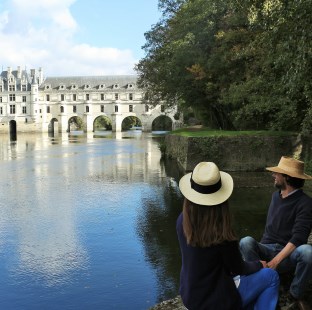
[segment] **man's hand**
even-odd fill
[[[261,264],[262,264],[263,268],[268,268],[267,262],[265,261],[260,260]]]
[[[275,257],[271,260],[271,261],[267,263],[267,267],[275,270],[279,264],[280,262],[280,261],[277,256]]]
[[[289,242],[289,244],[288,242],[284,248],[283,248],[281,252],[280,252],[267,264],[269,268],[274,269],[276,269],[280,263],[282,261],[292,253],[296,248],[297,247],[293,244]]]

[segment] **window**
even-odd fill
[[[88,94],[86,94],[86,100],[90,100],[90,95]]]
[[[76,113],[77,112],[77,108],[75,104],[73,107],[73,113]]]
[[[133,100],[133,94],[131,92],[129,95],[129,100]]]
[[[46,95],[46,101],[50,101],[50,95]]]
[[[118,97],[118,93],[115,93],[115,100],[118,100],[119,96]]]
[[[15,101],[15,94],[10,94],[9,97],[9,101]]]
[[[60,112],[63,113],[64,113],[64,107],[62,105],[60,108]]]
[[[1,84],[0,86],[0,92],[4,91],[3,90],[3,86]]]
[[[15,85],[9,85],[9,91],[15,91]]]
[[[63,94],[61,94],[61,101],[64,101],[65,99],[65,95]]]
[[[118,112],[118,107],[119,106],[115,105],[115,112]]]
[[[22,96],[22,102],[26,102],[26,96]]]
[[[15,114],[15,105],[10,105],[10,114]]]
[[[89,110],[89,106],[86,106],[86,111],[88,114]]]
[[[27,89],[26,90],[26,85],[22,85],[22,91],[26,91]]]
[[[101,94],[101,100],[105,100],[104,94]]]
[[[145,112],[149,112],[149,106],[147,105],[145,105]]]
[[[22,109],[22,113],[24,114],[28,113],[27,112],[26,106],[23,106]]]
[[[3,107],[0,107],[0,113],[2,116],[3,112]]]
[[[129,105],[129,112],[133,112],[133,105]]]
[[[0,97],[0,102],[2,102],[2,97]]]
[[[163,105],[161,105],[161,112],[164,112],[165,110],[165,106]]]
[[[75,94],[73,94],[73,101],[76,101],[77,99],[77,95]]]
[[[47,106],[47,113],[50,113],[50,106]]]
[[[104,105],[101,105],[101,111],[103,114],[104,110]]]

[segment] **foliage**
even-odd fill
[[[142,125],[140,120],[135,116],[129,116],[125,118],[122,123],[122,130],[124,131],[129,130],[133,127],[141,127]]]
[[[192,110],[196,118],[201,118],[203,124],[212,128],[225,129],[239,129],[293,130],[308,133],[312,130],[312,88],[311,84],[312,30],[310,19],[312,8],[310,0],[248,0],[244,1],[230,0],[159,0],[159,8],[163,11],[162,19],[145,34],[146,43],[143,47],[147,55],[135,66],[139,76],[139,85],[146,90],[146,99],[151,105],[163,100],[169,105],[178,104],[182,110]]]
[[[103,116],[99,116],[101,117],[96,118],[94,122],[94,129],[97,130],[105,129],[106,130],[112,130],[112,124],[111,120],[107,117]]]
[[[195,129],[187,127],[189,128],[182,128],[171,132],[171,134],[192,137],[197,137],[218,136],[246,136],[244,135],[253,136],[279,136],[281,137],[296,134],[295,132],[281,131],[247,131],[240,131],[234,130],[236,131],[217,130],[213,130],[204,127],[199,129],[197,128]]]

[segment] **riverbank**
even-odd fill
[[[175,159],[184,171],[191,171],[199,161],[215,161],[222,170],[236,172],[255,172],[264,171],[264,167],[275,165],[279,160],[282,155],[293,156],[303,159],[306,163],[311,161],[309,160],[311,151],[310,140],[303,138],[300,134],[291,132],[264,132],[266,131],[253,132],[237,131],[237,132],[205,130],[201,128],[187,128],[182,131],[173,132],[165,137],[163,148],[163,152],[166,157]]]

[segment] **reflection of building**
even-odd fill
[[[81,119],[86,131],[92,131],[95,119],[102,116],[108,117],[112,123],[113,131],[121,131],[122,121],[129,116],[134,116],[141,119],[143,131],[151,131],[153,120],[164,114],[172,120],[172,127],[176,128],[181,121],[173,119],[177,109],[165,109],[164,105],[160,104],[154,107],[142,103],[144,92],[137,87],[137,77],[134,75],[112,76],[54,77],[44,78],[42,69],[36,70],[31,68],[30,73],[18,67],[16,71],[8,67],[7,71],[2,72],[0,78],[0,132],[43,132],[54,131],[65,132],[70,130],[69,123],[74,116]]]

